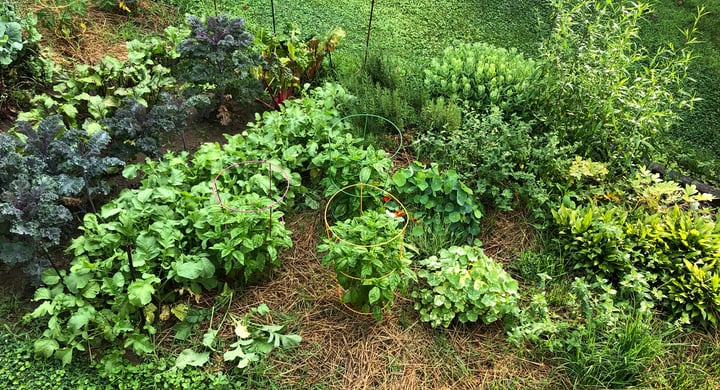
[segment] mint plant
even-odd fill
[[[518,283],[503,268],[485,255],[480,246],[456,246],[440,250],[437,256],[432,256],[418,262],[420,268],[417,273],[420,283],[411,296],[416,299],[414,306],[419,312],[421,320],[429,323],[434,327],[442,326],[447,327],[456,320],[462,323],[481,321],[486,324],[518,315]]]
[[[318,251],[326,252],[322,260],[324,265],[333,267],[339,286],[343,289],[340,300],[358,312],[370,314],[378,321],[382,319],[383,311],[394,302],[395,293],[406,291],[412,281],[416,280],[415,274],[410,267],[408,248],[403,239],[402,221],[394,216],[388,215],[385,211],[365,210],[357,217],[338,222],[331,227],[330,237],[325,239],[318,247]]]

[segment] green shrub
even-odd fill
[[[464,184],[457,172],[453,170],[441,171],[437,165],[426,167],[417,161],[406,168],[399,169],[392,175],[392,183],[394,187],[394,192],[398,194],[400,200],[411,212],[410,216],[413,220],[412,236],[422,237],[426,232],[442,228],[448,231],[449,235],[460,241],[469,241],[472,237],[480,232],[480,220],[483,214],[482,206],[477,200],[472,190]]]
[[[68,249],[73,256],[69,272],[48,270],[43,273],[43,281],[47,286],[37,290],[34,299],[41,303],[30,316],[34,318],[48,318],[47,328],[35,343],[36,352],[47,357],[54,356],[66,363],[70,362],[74,350],[80,351],[101,346],[105,342],[132,349],[138,354],[146,354],[155,350],[151,339],[158,330],[168,325],[171,315],[157,315],[171,312],[178,321],[185,321],[188,307],[179,296],[184,293],[199,296],[204,292],[218,290],[226,283],[241,284],[261,278],[270,267],[279,265],[278,250],[292,246],[289,231],[285,228],[280,209],[268,210],[284,191],[259,168],[246,166],[225,171],[214,180],[203,168],[187,161],[187,152],[177,156],[168,153],[160,162],[147,161],[144,165],[126,167],[126,177],[134,177],[139,169],[145,174],[139,189],[125,189],[117,198],[105,204],[98,214],[85,214],[81,228],[83,234],[73,240]],[[195,155],[198,160],[209,159],[202,150]],[[297,185],[300,178],[296,176],[291,180]]]
[[[720,257],[720,230],[714,216],[707,210],[699,209],[699,203],[712,198],[699,193],[691,186],[682,189],[677,183],[664,181],[646,171],[640,171],[629,181],[614,188],[605,188],[604,192],[590,194],[576,202],[569,200],[553,212],[559,231],[559,241],[571,265],[576,269],[606,277],[617,283],[625,276],[640,271],[654,290],[654,301],[666,309],[671,316],[683,323],[718,326],[720,318],[720,278],[717,261]]]
[[[517,315],[518,283],[510,275],[505,272],[500,264],[494,262],[484,254],[479,246],[454,246],[447,249],[440,250],[439,254],[418,262],[421,268],[417,271],[421,284],[412,294],[415,301],[414,308],[419,311],[421,320],[428,322],[434,327],[440,326],[448,327],[454,319],[462,323],[481,321],[486,324]]]
[[[499,48],[485,43],[472,43],[446,48],[441,59],[434,59],[425,71],[425,87],[431,98],[444,97],[455,103],[466,103],[484,113],[490,112],[491,107],[499,107],[503,113],[520,115],[526,119],[531,112],[530,108],[535,98],[534,92],[537,65],[534,60],[525,58],[523,54],[514,49]]]
[[[639,42],[640,21],[653,11],[647,3],[626,1],[600,2],[593,0],[572,1],[552,0],[557,11],[553,32],[541,45],[542,68],[541,89],[537,97],[541,103],[536,115],[551,129],[558,132],[565,142],[578,144],[580,154],[597,160],[625,166],[645,158],[653,143],[655,135],[678,119],[678,112],[691,108],[694,97],[683,89],[692,55],[687,45],[680,47],[668,45],[651,54]],[[698,19],[689,30],[684,31],[686,44],[694,43]]]
[[[456,171],[464,182],[472,188],[476,197],[486,205],[496,209],[507,210],[513,209],[519,199],[528,200],[539,206],[549,200],[549,193],[552,183],[559,180],[559,167],[568,155],[568,148],[560,147],[557,138],[551,135],[534,135],[531,123],[522,120],[515,116],[507,119],[498,107],[494,107],[486,114],[464,107],[462,126],[454,132],[449,126],[437,132],[428,131],[417,135],[413,145],[420,159],[432,161],[444,170],[452,169]]]

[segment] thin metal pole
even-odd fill
[[[365,66],[367,64],[368,56],[369,45],[371,29],[373,15],[375,0],[371,0],[371,6],[370,15],[366,39],[366,46],[364,62]]]
[[[276,28],[275,13],[274,4],[274,0],[272,0],[270,1],[271,5],[271,12],[272,20],[273,34],[276,34]]]

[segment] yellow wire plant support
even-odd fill
[[[333,245],[346,245],[368,249],[397,245],[398,265],[403,260],[404,237],[409,221],[407,210],[403,204],[391,193],[376,186],[364,183],[356,183],[342,188],[337,191],[329,198],[324,210],[324,223],[331,254]],[[399,207],[395,211],[398,216],[402,215],[404,221],[398,233],[388,239],[380,242],[353,242],[341,236],[330,224],[329,212],[331,204],[339,194],[348,194],[359,199],[358,215],[363,216],[364,199],[378,197],[384,199],[383,203],[387,203],[391,200]],[[338,280],[339,276],[355,281],[359,285],[365,286],[389,277],[398,271],[397,267],[384,274],[370,278],[362,278],[355,275],[350,275],[338,268],[333,258],[332,263],[335,274],[335,280],[340,301],[351,312],[362,315],[373,315],[373,312],[361,311],[346,304],[342,297],[345,289]],[[346,190],[357,189],[358,195],[349,194]],[[381,310],[385,310],[393,301],[387,301]],[[376,192],[367,196],[366,192]]]

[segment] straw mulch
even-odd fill
[[[436,330],[420,322],[408,299],[400,297],[379,324],[370,317],[356,314],[345,308],[339,300],[332,271],[321,264],[316,248],[319,239],[324,233],[321,220],[316,213],[309,212],[288,217],[288,226],[294,233],[294,247],[284,254],[282,269],[269,282],[244,290],[232,305],[234,313],[241,314],[264,302],[275,312],[289,314],[288,329],[301,335],[304,342],[296,349],[272,354],[268,357],[270,369],[267,373],[277,385],[292,388],[307,388],[319,385],[325,388],[350,389],[447,389],[518,388],[536,388],[535,383],[547,381],[553,368],[545,364],[533,362],[519,357],[515,349],[506,343],[503,328],[495,325],[458,326]],[[232,331],[229,326],[223,331],[230,335]]]

